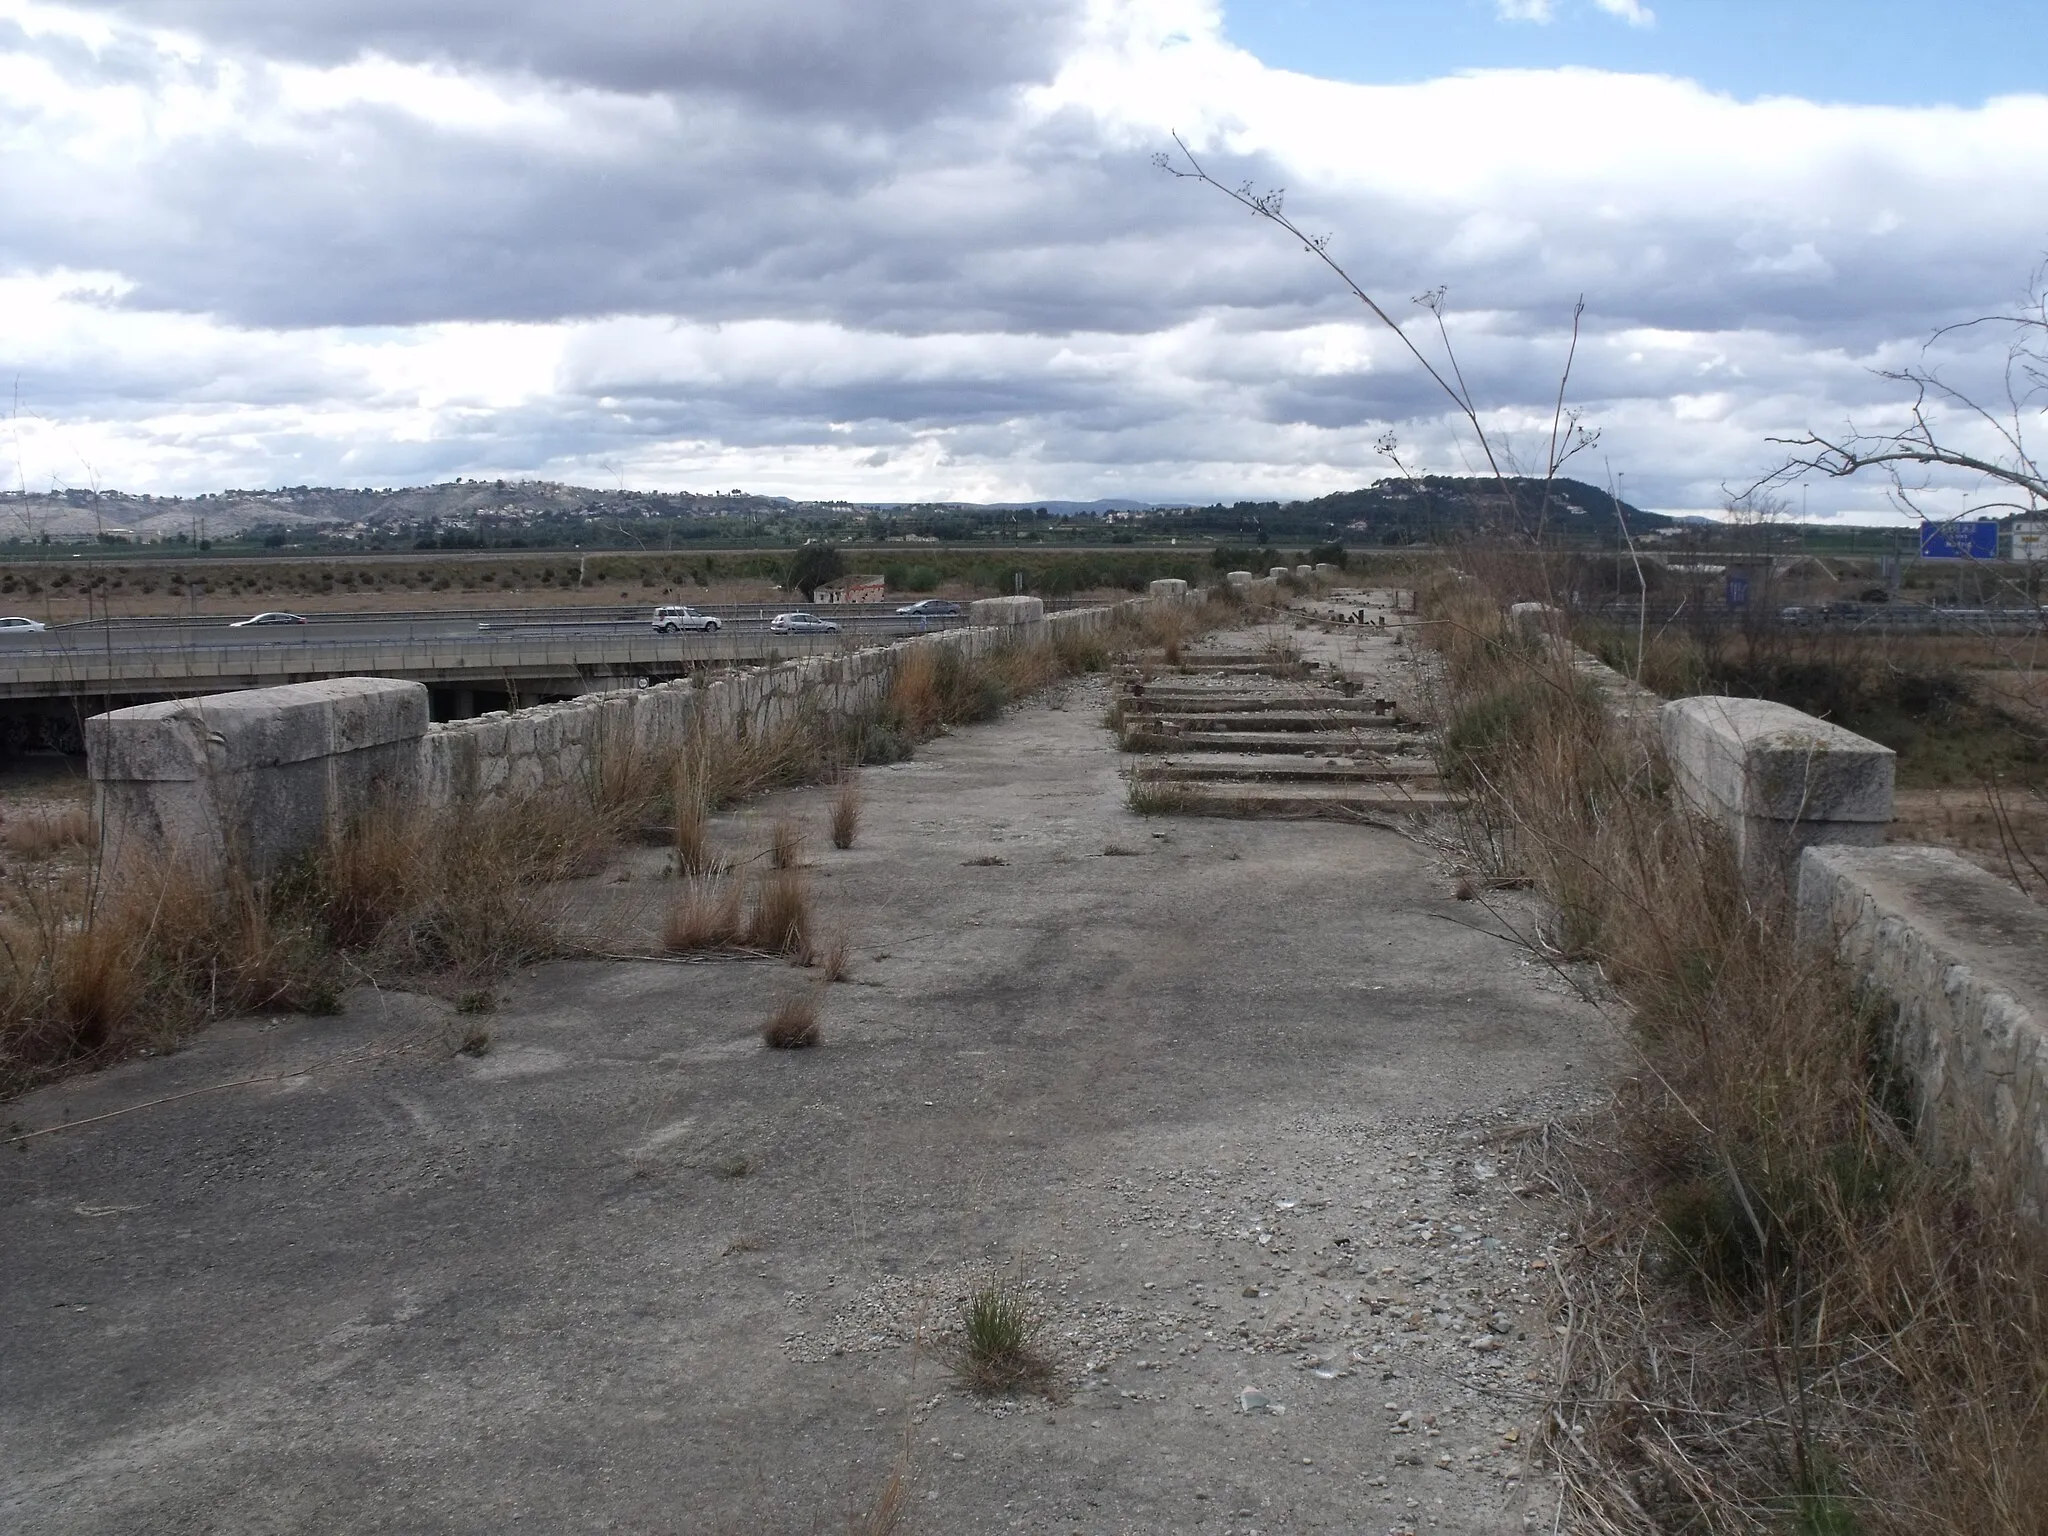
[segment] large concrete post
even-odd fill
[[[974,625],[1004,626],[1025,624],[1044,620],[1045,611],[1043,599],[1033,596],[1006,596],[975,600],[969,604],[969,622]]]
[[[1693,807],[1723,825],[1732,837],[1745,884],[1759,892],[1785,887],[1802,848],[1819,844],[1881,845],[1893,815],[1895,754],[1886,747],[1785,705],[1750,698],[1698,697],[1669,702],[1661,712],[1662,739],[1678,788]]]
[[[93,717],[86,722],[88,764],[109,859],[174,861],[199,874],[218,874],[233,861],[255,877],[267,876],[364,813],[387,802],[410,809],[421,794],[421,744],[429,719],[427,691],[420,683],[374,678],[343,678],[132,707]]]

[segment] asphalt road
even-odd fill
[[[58,625],[42,632],[0,634],[0,657],[32,659],[112,652],[123,654],[242,647],[319,646],[424,640],[493,642],[507,639],[605,637],[649,631],[649,608],[637,605],[630,609],[460,611],[428,613],[306,615],[306,624],[235,627],[223,618],[126,618]],[[861,612],[835,611],[828,617],[848,634],[879,639],[922,632],[916,620],[899,617],[893,607]],[[697,610],[718,617],[727,633],[765,633],[775,613],[790,610],[756,606],[706,606]],[[931,621],[930,630],[963,622],[957,619]]]

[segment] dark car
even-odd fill
[[[963,611],[959,604],[939,599],[926,599],[896,608],[896,615],[904,617],[930,619],[960,617]]]

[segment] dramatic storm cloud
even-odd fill
[[[1213,192],[1152,168],[1176,130],[1223,180],[1287,189],[1287,207],[1404,321],[1426,321],[1409,296],[1447,284],[1460,356],[1492,423],[1526,454],[1545,431],[1575,296],[1589,304],[1572,394],[1605,435],[1592,476],[1624,475],[1631,500],[1701,510],[1772,461],[1767,436],[1892,410],[1898,395],[1870,370],[1909,359],[1929,328],[2011,298],[2048,234],[2048,97],[2009,97],[1975,107],[1830,106],[1784,97],[1745,101],[1667,76],[1572,68],[1487,71],[1386,86],[1274,70],[1228,41],[1219,13],[1199,0],[610,1],[570,7],[534,0],[129,0],[0,8],[0,363],[18,383],[10,479],[165,490],[305,481],[380,484],[474,473],[869,497],[1285,496],[1352,486],[1389,471],[1372,445],[1390,429],[1423,467],[1460,469],[1471,454],[1415,366],[1302,251]],[[1653,7],[1599,5],[1615,35],[1655,31]],[[1873,507],[1877,491],[1828,486],[1814,509]]]

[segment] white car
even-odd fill
[[[28,617],[13,616],[0,618],[0,634],[9,633],[40,633],[46,630],[46,624]]]
[[[653,615],[652,626],[656,632],[670,634],[681,632],[716,633],[722,628],[722,621],[715,616],[700,613],[687,605],[657,607]]]
[[[228,626],[237,628],[246,627],[282,625],[304,625],[308,621],[299,615],[285,612],[262,612],[244,620],[234,621]]]
[[[838,633],[841,625],[806,612],[788,612],[773,617],[768,626],[770,632],[776,634],[815,634]]]

